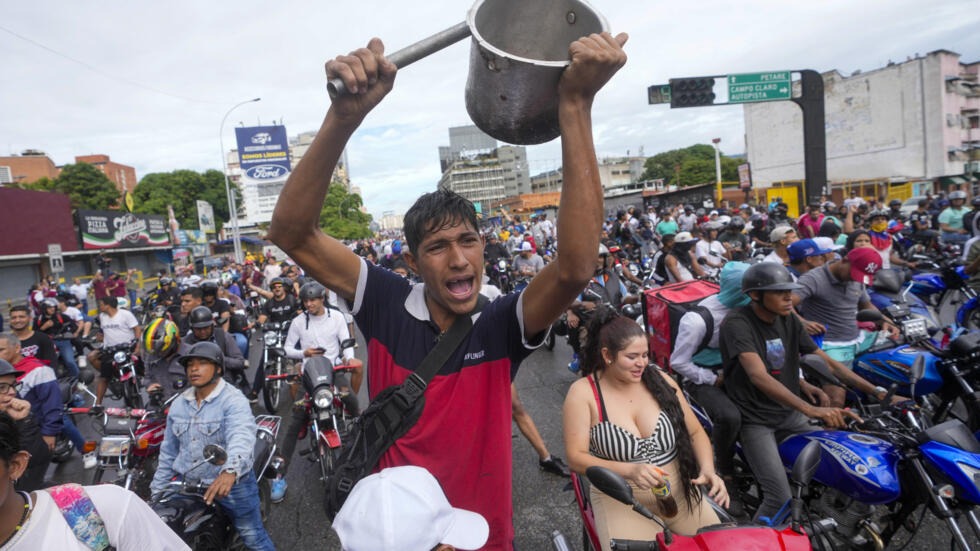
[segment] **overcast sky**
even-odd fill
[[[138,176],[187,168],[197,170],[220,168],[219,125],[228,109],[247,98],[262,97],[262,101],[235,109],[224,129],[225,149],[234,148],[234,126],[283,121],[290,136],[317,129],[328,106],[323,65],[326,60],[365,44],[372,35],[381,37],[390,52],[465,20],[469,1],[320,1],[155,2],[62,0],[4,3],[0,33],[0,155],[17,154],[28,148],[44,150],[57,165],[71,163],[76,155],[106,153],[116,162],[135,166]],[[980,61],[980,11],[977,0],[936,0],[704,1],[596,0],[591,4],[607,18],[613,32],[629,32],[628,63],[601,92],[593,111],[598,156],[649,155],[719,138],[725,154],[744,153],[742,109],[736,106],[673,110],[646,104],[646,87],[676,77],[794,69],[867,71],[941,48],[960,53],[964,62]],[[420,193],[433,190],[440,176],[437,146],[448,145],[448,127],[470,124],[464,100],[469,44],[453,46],[400,71],[394,90],[358,131],[348,148],[352,181],[362,189],[367,209],[377,216],[388,210],[403,212]],[[532,174],[560,166],[558,140],[528,149]]]

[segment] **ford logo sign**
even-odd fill
[[[287,171],[284,166],[267,164],[265,165],[260,165],[250,168],[245,171],[247,176],[252,179],[259,180],[279,178],[285,176]]]

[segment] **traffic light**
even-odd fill
[[[686,78],[670,79],[671,97],[670,103],[672,108],[677,108],[703,106],[712,105],[715,99],[715,95],[713,91],[715,80],[713,77],[697,77],[693,78]]]

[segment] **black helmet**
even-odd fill
[[[220,347],[215,343],[208,341],[195,343],[187,353],[181,356],[178,361],[185,369],[190,360],[194,358],[201,358],[213,362],[218,367],[219,371],[223,371],[224,357]]]
[[[218,291],[218,283],[212,280],[208,280],[201,283],[200,287],[204,295],[212,295],[216,296]]]
[[[742,292],[745,293],[752,291],[782,291],[799,289],[801,286],[794,282],[788,270],[780,264],[772,262],[762,262],[751,266],[745,271],[742,280]]]
[[[192,329],[210,327],[214,325],[214,321],[212,311],[206,306],[197,306],[190,312],[189,317],[190,325]]]
[[[326,295],[326,289],[320,284],[316,282],[310,282],[303,285],[300,290],[299,297],[302,302],[310,299],[317,298],[325,299]]]
[[[291,286],[292,281],[285,277],[276,277],[271,280],[269,285],[270,289],[277,284],[281,285],[285,288]]]
[[[894,199],[889,202],[889,207],[893,208],[897,208],[902,206],[902,201],[897,199]]]
[[[974,207],[980,207],[980,195],[974,197],[971,201],[971,205]]]
[[[745,223],[744,219],[740,216],[734,216],[728,224],[728,228],[733,229],[740,231],[745,228]]]
[[[875,209],[869,213],[868,218],[869,220],[877,217],[890,218],[890,212],[884,209]]]
[[[167,286],[173,283],[173,279],[169,277],[165,276],[159,279],[159,283],[161,287]]]

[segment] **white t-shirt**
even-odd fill
[[[777,251],[773,251],[765,256],[762,262],[768,262],[777,263],[784,266],[784,260],[775,252]]]
[[[124,309],[118,309],[115,316],[110,317],[108,314],[100,313],[99,318],[100,324],[103,334],[103,347],[109,347],[130,342],[138,338],[134,334],[133,328],[138,327],[138,322],[134,315],[129,311]]]
[[[181,551],[190,549],[149,507],[133,493],[115,485],[86,486],[85,491],[94,504],[105,525],[110,544],[120,551]],[[38,490],[34,508],[25,524],[0,551],[34,551],[47,550],[70,551],[91,551],[76,536],[49,494]]]
[[[76,322],[83,322],[84,320],[82,313],[76,308],[69,305],[63,312],[63,314],[71,319]]]
[[[89,284],[74,284],[69,287],[69,291],[80,301],[86,300],[88,294],[89,288]]]

